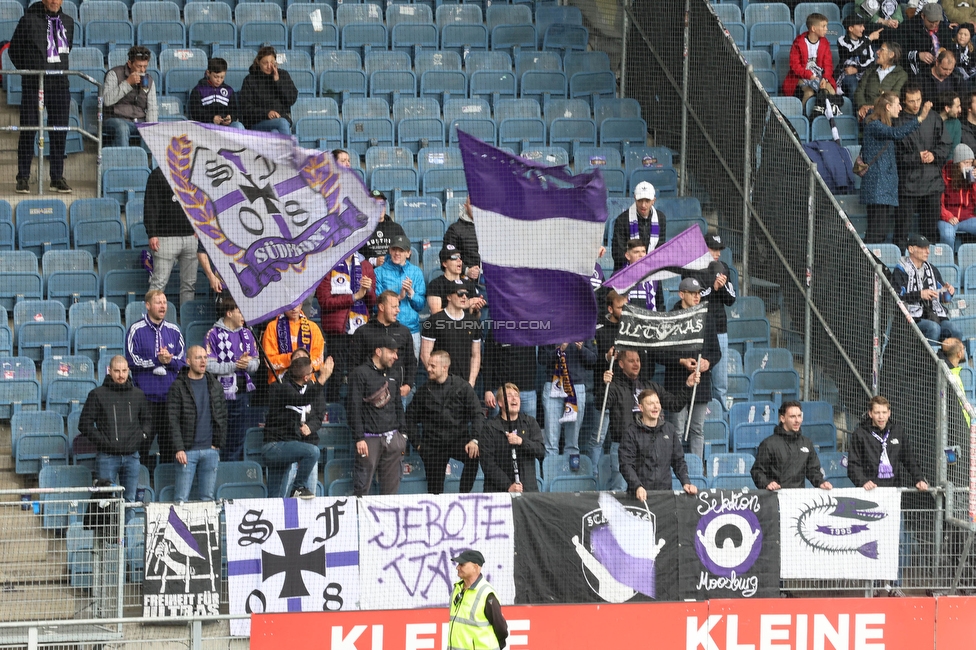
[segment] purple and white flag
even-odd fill
[[[653,281],[660,280],[681,275],[681,270],[704,270],[714,261],[698,226],[691,226],[680,234],[660,245],[641,259],[619,271],[604,283],[604,286],[614,289],[622,295],[644,280]]]
[[[341,260],[360,247],[376,228],[383,206],[371,198],[356,173],[335,164],[330,154],[299,148],[292,137],[216,126],[186,121],[139,125],[140,133],[158,162],[197,234],[248,322],[259,323],[299,304],[314,291],[320,280]]]
[[[573,176],[563,167],[550,167],[514,156],[460,131],[458,135],[491,311],[495,339],[498,343],[533,346],[590,339],[594,336],[598,312],[590,281],[603,236],[606,217],[606,190],[601,173],[592,171]]]

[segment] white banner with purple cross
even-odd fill
[[[140,134],[158,162],[208,254],[249,323],[263,322],[302,302],[338,262],[360,247],[374,231],[382,213],[382,204],[373,199],[355,172],[335,164],[331,154],[299,148],[294,138],[280,134],[249,131],[192,122],[167,122],[140,126]]]
[[[325,498],[306,499],[247,499],[230,501],[225,504],[227,546],[227,575],[231,615],[270,612],[346,611],[359,609],[360,594],[358,522],[356,498]],[[231,635],[249,636],[250,619],[232,619]]]

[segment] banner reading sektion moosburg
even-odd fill
[[[303,301],[312,292],[325,274],[369,237],[379,221],[383,206],[371,198],[357,174],[334,163],[331,154],[302,149],[292,137],[191,122],[164,122],[140,127],[140,134],[152,152],[204,246],[248,322],[262,322]]]

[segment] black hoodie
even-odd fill
[[[683,486],[690,483],[687,467],[679,434],[674,426],[663,420],[663,412],[656,427],[647,427],[640,418],[635,418],[625,432],[619,448],[619,464],[621,473],[628,485],[628,491],[634,494],[639,486],[648,491],[657,490],[672,490],[671,470]]]
[[[151,432],[151,418],[146,397],[142,390],[134,386],[130,376],[124,384],[116,383],[111,376],[106,376],[102,385],[90,392],[82,410],[79,422],[79,431],[93,443],[98,452],[113,455],[129,455],[139,450],[141,445]]]
[[[239,101],[242,113],[241,117],[245,128],[250,129],[256,124],[269,119],[268,115],[269,111],[275,111],[291,122],[290,110],[298,98],[298,91],[288,72],[279,68],[279,81],[275,82],[272,75],[264,74],[258,64],[251,64],[248,75],[244,80],[241,88]]]
[[[16,27],[10,44],[9,53],[12,62],[17,69],[67,70],[69,66],[69,56],[65,54],[60,55],[60,62],[47,62],[48,16],[59,16],[64,26],[69,49],[73,46],[74,20],[61,10],[56,14],[50,14],[40,1],[29,6]],[[47,77],[45,81],[46,85],[59,79],[57,77]],[[68,80],[63,77],[65,86]]]

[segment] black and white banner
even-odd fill
[[[652,491],[644,504],[627,496],[608,493],[587,492],[576,494],[533,494],[526,498],[513,498],[516,529],[515,562],[519,578],[516,600],[517,604],[536,604],[602,602],[614,603],[675,600],[679,597],[678,580],[678,526],[673,493]]]
[[[450,560],[464,549],[479,550],[487,560],[482,570],[503,604],[513,604],[515,596],[513,499],[508,493],[495,494],[466,494],[369,496],[361,498],[360,536],[362,609],[406,609],[447,606],[453,586],[457,580],[456,567]]]
[[[143,617],[163,617],[219,614],[221,564],[219,506],[212,502],[183,504],[146,504],[145,565],[143,587]]]
[[[231,614],[274,612],[332,611],[359,609],[359,543],[356,498],[317,498],[309,500],[293,499],[248,499],[225,502],[228,569],[228,586]],[[248,636],[250,631],[250,619],[232,619],[231,635]]]
[[[868,491],[858,488],[826,490],[814,489],[778,490],[781,527],[781,577],[785,579],[798,578],[885,580],[897,580],[898,571],[901,508],[900,493],[894,488],[878,488]]]
[[[654,312],[631,305],[624,305],[620,327],[615,340],[615,345],[635,349],[654,349],[678,352],[696,352],[703,347],[706,320],[709,302],[703,302],[693,308],[668,312]]]
[[[681,599],[702,600],[712,598],[763,598],[778,597],[780,572],[779,511],[776,493],[769,491],[744,489],[740,490],[708,490],[699,492],[694,498],[677,498],[681,554],[680,559]]]

